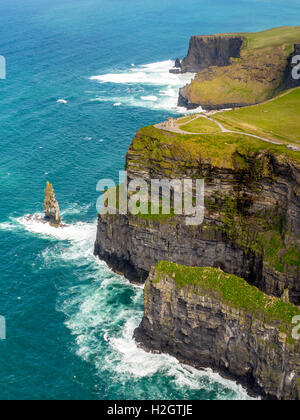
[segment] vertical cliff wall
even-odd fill
[[[294,50],[290,57],[289,57],[284,80],[282,87],[281,85],[281,90],[285,90],[298,87],[300,86],[300,78],[297,79],[293,78],[293,74],[292,72],[295,65],[293,62],[294,57],[298,56],[300,59],[300,44],[295,44]],[[300,71],[298,71],[298,74],[300,74]],[[299,64],[300,60],[298,60]]]
[[[135,338],[143,348],[171,354],[184,362],[199,368],[210,367],[226,376],[237,380],[259,394],[272,399],[300,399],[300,341],[292,340],[292,317],[300,313],[297,308],[266,296],[255,288],[247,285],[243,280],[227,275],[220,270],[204,269],[191,269],[161,262],[150,274],[145,286],[145,313],[142,323],[135,332]]]
[[[57,201],[56,198],[52,184],[48,183],[47,181],[45,192],[44,206],[45,220],[55,227],[60,227],[61,225],[60,209]]]

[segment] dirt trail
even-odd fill
[[[280,145],[284,145],[288,148],[295,151],[300,151],[300,147],[294,146],[296,145],[291,145],[277,141],[272,140],[252,134],[251,133],[235,131],[226,129],[220,122],[206,115],[202,114],[203,115],[198,115],[194,118],[189,121],[188,120],[188,124],[200,118],[204,118],[216,124],[220,129],[222,133],[230,133],[248,136],[267,142],[271,144]],[[180,124],[180,120],[187,117],[183,117],[176,120],[173,126],[170,125],[166,126],[165,123],[162,123],[155,125],[156,128],[185,135],[201,135],[214,134],[218,134],[221,132],[211,133],[193,133],[182,130],[179,128]],[[286,93],[280,96],[284,96],[288,93]]]

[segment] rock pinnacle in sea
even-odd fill
[[[51,183],[47,182],[45,192],[44,208],[45,216],[45,220],[51,224],[49,225],[56,227],[60,227],[61,225],[61,220],[59,206],[57,201],[56,198],[53,187]]]

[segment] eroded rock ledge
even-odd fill
[[[148,182],[153,179],[205,178],[206,213],[203,226],[186,226],[184,218],[172,216],[166,217],[108,215],[99,217],[95,254],[107,262],[114,270],[124,273],[131,281],[144,282],[153,266],[162,259],[190,266],[202,266],[219,267],[228,273],[238,275],[268,294],[280,297],[287,291],[290,302],[300,305],[300,256],[299,251],[300,223],[299,219],[300,209],[300,170],[299,163],[282,154],[282,148],[261,143],[262,150],[241,149],[243,139],[228,137],[218,139],[218,154],[214,148],[214,142],[197,139],[190,152],[184,147],[180,136],[170,133],[164,137],[159,130],[149,127],[139,131],[128,152],[126,167],[129,179],[142,178]]]
[[[300,342],[292,339],[292,319],[300,310],[275,298],[271,298],[249,285],[244,280],[226,274],[220,270],[205,268],[201,269],[182,267],[175,264],[161,262],[151,272],[145,287],[145,313],[142,323],[135,332],[135,338],[144,349],[172,354],[181,361],[199,368],[210,367],[227,377],[238,381],[252,391],[270,399],[300,400]]]

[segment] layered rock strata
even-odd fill
[[[253,392],[270,399],[300,400],[300,341],[293,339],[293,317],[300,312],[297,308],[265,295],[252,286],[248,286],[242,279],[235,278],[215,269],[190,269],[167,263],[160,263],[150,274],[145,286],[145,313],[141,324],[135,332],[135,337],[140,346],[147,350],[162,352],[173,355],[181,361],[199,368],[211,367],[226,377],[237,380]]]

